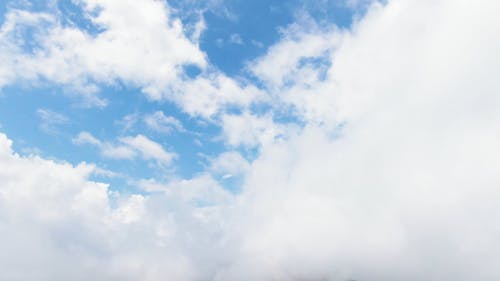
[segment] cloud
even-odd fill
[[[244,45],[243,39],[242,39],[240,34],[236,33],[234,33],[230,35],[229,41],[234,44],[240,45]]]
[[[104,157],[114,159],[126,159],[131,160],[137,157],[138,154],[136,150],[135,150],[131,147],[126,145],[114,144],[106,142],[98,147],[101,149],[101,153]]]
[[[258,48],[263,48],[264,46],[265,45],[261,42],[256,40],[251,40],[252,45],[253,45]]]
[[[282,53],[272,51],[255,65],[272,65],[266,60],[278,62],[276,70],[255,71],[279,106],[285,111],[291,108],[304,125],[284,138],[275,138],[286,129],[277,129],[273,116],[245,111],[240,115],[225,113],[220,119],[232,129],[225,133],[230,145],[261,145],[256,160],[246,166],[242,193],[230,197],[209,174],[203,173],[190,179],[175,180],[166,183],[143,179],[138,184],[147,194],[112,197],[106,185],[88,180],[89,166],[53,162],[37,157],[21,157],[12,151],[11,140],[0,134],[0,249],[0,279],[73,280],[323,280],[416,280],[498,280],[499,237],[500,131],[500,102],[497,70],[499,66],[500,30],[497,2],[477,1],[472,5],[465,1],[427,1],[407,0],[374,5],[350,31],[336,31],[319,36],[317,31],[278,43],[283,53],[290,52],[290,62],[284,61]],[[162,155],[158,147],[139,135],[117,141],[145,155]],[[324,36],[334,36],[335,48],[319,39]],[[191,108],[210,116],[216,109],[204,111],[202,106]],[[310,71],[316,71],[322,75],[303,76]],[[97,143],[88,136],[79,141]],[[310,59],[319,57],[325,64]]]
[[[0,72],[0,87],[18,81],[29,81],[41,79],[60,84],[69,86],[90,98],[96,98],[95,94],[98,89],[95,85],[100,83],[111,84],[118,80],[130,85],[139,87],[151,98],[158,99],[171,83],[181,79],[183,75],[182,65],[189,64],[204,68],[207,64],[205,57],[196,44],[184,35],[182,23],[170,14],[169,8],[164,2],[151,0],[139,2],[115,1],[100,1],[87,0],[76,3],[83,8],[84,16],[103,31],[93,34],[76,27],[63,25],[57,15],[37,12],[10,9],[0,30],[0,49],[4,59]],[[35,47],[31,53],[24,50],[27,43],[17,36],[29,27],[34,33],[34,42],[28,42]],[[103,102],[97,99],[98,104]]]
[[[289,38],[277,45],[281,52],[271,52],[256,64],[270,66],[257,73],[281,99],[308,122],[303,131],[284,142],[267,142],[247,177],[245,188],[245,219],[238,225],[242,232],[240,254],[231,268],[225,272],[227,280],[243,275],[250,280],[468,280],[474,279],[495,280],[499,273],[488,261],[499,258],[493,249],[499,245],[498,232],[493,219],[499,214],[496,185],[500,180],[496,171],[500,165],[496,144],[500,137],[496,124],[500,117],[496,110],[500,103],[497,93],[500,86],[494,73],[500,62],[492,50],[499,47],[500,39],[487,39],[500,31],[500,24],[493,14],[483,12],[494,7],[487,1],[469,5],[452,1],[390,1],[385,5],[376,4],[352,31],[331,34],[339,40],[325,58],[320,52],[308,52],[309,39],[290,42]],[[326,68],[324,77],[305,81],[302,67],[294,58],[312,56],[321,58],[332,64]],[[282,63],[291,67],[278,67],[285,53],[292,58]]]
[[[145,136],[139,134],[134,137],[130,136],[119,138],[119,143],[103,142],[94,137],[93,135],[87,132],[81,132],[73,139],[73,143],[79,145],[89,144],[98,147],[104,157],[116,159],[133,159],[139,156],[145,160],[153,160],[162,165],[169,164],[178,156],[174,153],[168,152],[159,144],[151,140]]]
[[[256,86],[244,80],[233,79],[223,74],[216,72],[199,75],[196,79],[178,85],[174,92],[175,100],[182,110],[192,116],[201,117],[207,119],[217,119],[226,112],[228,108],[247,109],[253,105],[264,103],[268,100],[267,95]]]
[[[128,132],[132,130],[139,120],[139,114],[137,113],[133,113],[131,114],[125,115],[122,119],[115,122],[115,123],[121,127],[122,132]]]
[[[139,180],[136,184],[142,189],[148,192],[162,192],[172,204],[176,205],[185,203],[200,207],[224,207],[230,204],[234,197],[221,187],[219,183],[215,180],[207,173],[203,173],[190,179],[175,179],[166,183],[159,182],[153,179],[143,180]]]
[[[255,76],[264,82],[266,87],[273,91],[280,91],[284,88],[297,83],[299,79],[307,83],[308,78],[316,81],[317,73],[324,69],[320,63],[329,59],[329,54],[338,46],[341,36],[341,32],[334,27],[321,27],[311,19],[306,19],[301,25],[297,24],[293,24],[282,30],[282,37],[281,41],[270,47],[265,55],[249,63],[247,67]]]
[[[74,25],[64,25],[60,16],[62,12],[46,13],[23,10],[9,9],[0,30],[0,55],[3,62],[0,68],[0,88],[18,82],[28,84],[49,83],[64,87],[67,92],[75,93],[84,99],[83,106],[105,107],[109,102],[98,95],[102,86],[115,86],[122,85],[133,88],[139,88],[150,100],[157,101],[166,100],[174,102],[185,112],[191,115],[212,118],[229,106],[246,107],[262,99],[262,95],[254,85],[228,77],[209,64],[205,53],[199,49],[199,34],[204,26],[202,18],[196,27],[193,36],[186,35],[187,31],[181,21],[164,1],[149,0],[140,2],[133,2],[108,0],[104,1],[85,0],[75,3],[82,8],[84,17],[90,21],[100,32],[94,33]],[[193,66],[201,70],[201,74],[192,79],[185,71],[185,66]],[[31,41],[25,40],[26,30],[33,34]]]
[[[174,130],[179,131],[185,131],[185,130],[181,122],[177,119],[171,116],[167,116],[161,111],[157,111],[153,113],[146,115],[143,119],[146,125],[151,129],[155,131],[168,134]]]
[[[120,143],[121,142],[136,150],[141,153],[142,157],[147,160],[155,160],[159,162],[159,163],[168,164],[177,157],[176,154],[165,151],[163,147],[159,144],[140,134],[133,137],[124,137],[120,139]]]
[[[208,258],[203,249],[208,249],[212,234],[203,230],[212,224],[205,217],[216,214],[217,210],[213,207],[196,206],[192,203],[178,202],[175,213],[162,203],[169,199],[160,194],[146,197],[142,195],[125,195],[109,190],[106,184],[91,181],[87,178],[93,170],[93,166],[82,164],[75,166],[65,163],[57,163],[37,157],[22,157],[12,152],[10,140],[4,135],[0,134],[0,220],[1,247],[0,258],[0,279],[11,280],[33,279],[40,280],[116,280],[156,280],[164,278],[179,280],[193,280],[199,277],[203,268],[195,268],[190,252],[203,259]],[[188,237],[192,235],[199,237],[203,232],[208,241],[193,241]]]
[[[132,147],[124,145],[109,143],[111,142],[103,142],[92,135],[88,132],[81,132],[72,140],[74,144],[79,145],[85,145],[87,144],[95,146],[99,148],[103,156],[108,158],[117,159],[132,159],[136,157],[137,153]]]
[[[99,146],[102,144],[101,141],[96,138],[91,134],[87,132],[80,132],[77,137],[76,136],[73,140],[73,143],[79,145],[90,144],[95,146]]]
[[[41,108],[36,110],[36,112],[40,120],[40,123],[39,128],[44,132],[50,134],[56,134],[60,131],[58,131],[58,126],[62,125],[67,124],[69,123],[69,119],[64,115],[53,111],[48,109]]]
[[[254,115],[248,112],[245,112],[241,114],[226,114],[221,117],[221,123],[223,130],[222,136],[227,144],[236,147],[240,146],[250,148],[271,143],[282,138],[284,138],[295,131],[295,125],[285,125],[276,123],[270,114],[261,116]]]
[[[209,170],[216,174],[220,175],[224,178],[230,178],[228,177],[238,176],[246,174],[250,168],[250,163],[246,159],[241,156],[241,154],[235,151],[230,151],[219,154],[216,158],[210,160],[210,165]]]

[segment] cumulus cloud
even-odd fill
[[[0,88],[18,82],[30,84],[45,82],[61,85],[83,97],[85,106],[105,107],[109,102],[98,95],[101,85],[117,85],[121,83],[130,87],[139,87],[152,101],[167,100],[175,102],[184,111],[189,114],[209,118],[225,110],[226,106],[248,107],[252,103],[261,99],[263,95],[251,84],[228,77],[210,65],[204,52],[200,50],[198,40],[204,25],[202,19],[195,29],[196,36],[188,37],[185,29],[179,18],[173,15],[171,9],[165,1],[148,0],[139,2],[106,0],[106,1],[83,0],[74,2],[81,7],[86,18],[100,31],[94,33],[74,25],[63,25],[58,11],[54,13],[37,12],[25,10],[9,9],[0,30],[0,57],[3,63],[0,67]],[[196,67],[202,72],[197,78],[190,78],[185,71],[185,66]],[[30,33],[34,34],[29,42],[22,35]]]
[[[36,157],[22,157],[12,152],[10,140],[0,133],[0,233],[2,237],[0,244],[0,280],[24,280],[29,279],[42,280],[156,280],[160,279],[191,280],[202,278],[203,267],[195,267],[194,259],[210,260],[203,252],[214,246],[206,243],[218,235],[207,230],[215,230],[209,218],[216,217],[217,208],[197,205],[193,202],[176,202],[175,212],[166,203],[169,199],[161,194],[146,197],[142,195],[124,195],[109,190],[106,184],[90,181],[88,178],[94,167],[86,164],[75,166],[65,163],[58,163]]]
[[[241,243],[241,256],[227,274],[233,278],[245,271],[248,280],[380,280],[496,280],[499,272],[487,261],[499,258],[493,249],[498,247],[498,229],[493,219],[499,215],[496,185],[500,179],[496,172],[500,164],[496,147],[500,134],[497,124],[500,117],[496,110],[500,103],[497,93],[500,85],[494,75],[500,61],[493,50],[499,48],[500,40],[490,37],[499,32],[500,25],[493,13],[485,12],[495,6],[490,1],[477,2],[472,6],[460,1],[390,1],[385,5],[375,5],[349,33],[333,33],[341,39],[326,59],[331,63],[323,78],[303,84],[303,74],[290,75],[287,67],[273,75],[257,74],[272,85],[279,85],[281,98],[296,110],[309,124],[298,136],[265,145],[259,158],[253,164],[246,182],[246,220],[240,224],[244,233]],[[258,64],[276,61],[271,48],[270,53]],[[289,84],[280,87],[281,77],[288,77]],[[308,50],[292,46],[290,52]],[[288,45],[280,42],[277,47]]]
[[[221,118],[221,124],[223,131],[223,137],[226,143],[235,147],[240,146],[250,148],[257,147],[261,145],[265,145],[271,143],[294,132],[295,126],[276,123],[273,119],[272,115],[268,114],[261,116],[249,113],[248,111],[241,114],[224,114]]]
[[[290,84],[305,83],[319,80],[318,73],[329,65],[324,66],[318,63],[328,61],[329,56],[334,49],[339,44],[341,32],[334,26],[323,28],[319,26],[311,19],[305,19],[302,24],[293,24],[287,28],[282,30],[282,38],[280,42],[270,48],[265,55],[248,64],[247,68],[263,82],[271,90],[275,90],[282,91],[284,87],[289,87]]]
[[[184,35],[181,20],[171,17],[169,7],[162,1],[151,0],[138,2],[132,1],[100,1],[87,0],[75,2],[82,7],[87,18],[103,32],[93,34],[74,26],[64,26],[56,15],[45,13],[10,9],[0,30],[0,45],[3,61],[0,71],[0,87],[18,80],[35,80],[40,78],[63,85],[68,85],[91,98],[97,98],[93,94],[98,90],[96,83],[111,84],[117,80],[139,87],[153,99],[158,99],[171,83],[180,79],[183,74],[182,66],[188,64],[204,68],[207,64],[205,57],[196,44]],[[34,46],[33,52],[25,52],[26,43],[19,36],[28,27],[35,33],[34,42],[28,42]],[[95,99],[97,105],[103,106],[103,100]]]
[[[235,151],[229,151],[220,154],[215,158],[210,160],[209,170],[215,174],[221,176],[226,179],[231,177],[243,175],[250,169],[250,165],[249,161],[244,158],[241,154]]]
[[[227,114],[220,118],[235,129],[245,128],[238,134],[227,133],[229,145],[251,145],[260,143],[260,153],[255,161],[247,165],[242,194],[229,196],[206,172],[193,178],[163,183],[152,180],[139,181],[138,185],[148,194],[127,196],[109,192],[106,185],[88,180],[89,167],[84,164],[73,166],[33,157],[20,157],[12,151],[11,142],[0,134],[0,249],[0,276],[10,280],[227,280],[416,280],[498,280],[499,236],[500,132],[500,86],[496,71],[500,66],[500,23],[496,13],[500,5],[492,1],[427,1],[405,0],[373,5],[351,31],[332,32],[335,47],[309,49],[296,46],[309,44],[308,39],[291,40],[286,37],[277,46],[281,51],[264,56],[256,65],[264,65],[290,48],[291,62],[273,72],[254,72],[266,83],[280,104],[292,107],[305,124],[303,129],[283,138],[276,137],[278,130],[271,116],[244,112],[241,116]],[[123,138],[120,142],[147,156],[158,154],[158,147],[149,143],[144,136]],[[308,59],[319,57],[328,64],[319,64],[321,76],[304,82],[302,68],[316,70],[317,63]],[[78,141],[95,145],[103,142],[84,134]],[[305,34],[298,37],[320,40],[313,29],[311,37]]]
[[[226,204],[229,204],[233,198],[227,191],[223,189],[217,181],[207,173],[202,174],[190,179],[175,179],[165,183],[152,179],[140,180],[135,183],[143,190],[149,192],[162,192],[168,199],[171,203],[176,205],[184,203],[188,203],[197,206],[212,206],[227,207]]]
[[[209,119],[213,119],[225,113],[227,108],[233,107],[243,109],[247,109],[252,105],[268,101],[267,95],[256,86],[246,81],[240,81],[219,73],[215,72],[202,75],[193,80],[182,83],[177,86],[174,91],[175,99],[182,109],[187,113],[193,116],[197,116]]]

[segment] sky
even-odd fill
[[[500,220],[500,84],[497,73],[500,68],[500,2],[492,0],[328,0],[252,1],[230,0],[9,0],[0,2],[0,250],[0,280],[26,281],[91,280],[177,280],[181,281],[278,280],[384,281],[389,280],[499,280]]]

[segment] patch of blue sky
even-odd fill
[[[301,13],[305,13],[321,24],[334,24],[343,28],[351,25],[356,12],[342,0],[327,1],[293,0],[295,1],[265,0],[248,1],[238,0],[225,2],[226,6],[230,13],[237,16],[232,17],[209,10],[205,14],[206,24],[209,28],[203,33],[200,46],[207,54],[210,59],[216,66],[229,75],[242,74],[245,70],[245,65],[248,61],[256,58],[266,52],[268,47],[277,42],[281,37],[280,29],[294,22]]]
[[[205,14],[206,24],[209,28],[202,34],[200,47],[205,51],[212,62],[221,70],[230,75],[235,75],[241,73],[247,61],[253,59],[266,52],[266,48],[279,40],[280,36],[278,28],[290,24],[294,18],[290,2],[274,0],[268,1],[256,0],[258,1],[241,1],[227,1],[227,6],[231,14],[237,15],[233,17],[222,16],[209,10]]]
[[[0,7],[1,18],[2,24],[6,13],[10,10],[16,9],[29,11],[32,12],[41,12],[55,15],[56,20],[64,27],[75,27],[85,31],[91,35],[95,35],[103,31],[103,29],[93,24],[91,20],[87,17],[81,6],[75,4],[74,1],[68,0],[59,0],[55,2],[45,1],[4,1]],[[17,26],[15,32],[11,34],[16,37],[18,42],[22,41],[21,47],[24,52],[29,53],[34,53],[39,47],[40,40],[37,40],[38,37],[42,37],[50,28],[53,23],[46,20],[39,20],[36,24],[30,25],[23,25]]]
[[[353,7],[349,5],[347,0],[322,0],[316,1],[306,0],[302,0],[300,5],[302,11],[306,11],[313,19],[321,24],[334,24],[341,28],[349,28],[353,22],[353,18],[354,14],[359,11],[353,9]]]
[[[56,2],[41,0],[23,0],[21,1],[4,1],[7,7],[13,9],[20,9],[27,10],[35,12],[48,12],[52,10],[53,6],[52,4]]]
[[[328,52],[325,52],[322,56],[316,57],[308,57],[300,59],[299,62],[298,67],[310,66],[312,68],[318,73],[318,80],[323,82],[326,78],[327,73],[332,64]]]
[[[0,10],[2,23],[6,12],[10,9],[16,9],[25,10],[33,12],[42,12],[49,13],[56,16],[57,19],[62,26],[72,27],[76,27],[87,32],[89,35],[96,35],[104,30],[102,27],[95,25],[89,17],[89,15],[97,15],[100,10],[90,11],[84,11],[82,6],[77,4],[74,0],[59,0],[55,1],[37,0],[27,0],[23,1],[3,1],[0,5]],[[40,25],[38,29],[41,29]]]
[[[46,32],[51,24],[51,22],[46,20],[41,20],[34,24],[18,25],[11,31],[9,33],[10,40],[15,41],[24,53],[32,54],[41,47],[38,45],[39,41],[37,38],[42,37],[42,33]],[[8,7],[7,11],[10,9]]]
[[[8,8],[8,1],[0,1],[0,24],[3,24],[5,20],[6,13]]]
[[[82,6],[75,4],[74,0],[57,0],[57,6],[60,12],[60,17],[61,25],[64,26],[76,27],[82,30],[85,30],[88,34],[92,35],[96,35],[105,30],[99,26],[94,24],[87,13],[89,13],[88,11],[84,11]],[[99,10],[94,11],[90,11],[90,15],[94,16],[98,14]]]
[[[132,136],[142,134],[154,141],[159,143],[168,151],[175,152],[179,156],[173,163],[176,176],[188,178],[204,170],[207,162],[199,157],[200,153],[209,156],[214,157],[225,149],[223,143],[214,140],[220,133],[220,128],[208,122],[202,122],[183,113],[174,105],[168,102],[152,103],[137,89],[109,87],[102,87],[102,96],[107,99],[112,100],[105,109],[80,107],[73,97],[64,95],[64,89],[60,87],[31,88],[12,86],[3,89],[0,105],[0,119],[2,123],[2,130],[14,139],[16,151],[25,151],[29,153],[33,151],[41,151],[43,155],[65,160],[73,164],[83,161],[95,163],[100,167],[118,173],[127,175],[131,178],[166,178],[169,174],[163,169],[154,168],[154,161],[146,161],[139,158],[134,160],[109,159],[102,156],[99,148],[91,145],[75,145],[72,141],[80,132],[85,131],[90,133],[103,142],[119,144],[119,137]],[[173,116],[181,121],[186,131],[182,132],[174,132],[167,134],[154,131],[147,127],[143,121],[144,116],[159,110],[163,111],[166,116]],[[43,121],[37,112],[40,108],[67,117],[67,122],[52,124],[53,128],[49,132],[41,127]],[[136,121],[128,128],[124,128],[123,117],[136,115]]]
[[[202,73],[202,71],[198,66],[190,64],[186,65],[184,65],[183,68],[184,73],[190,78],[193,79],[195,78]]]
[[[232,175],[226,174],[228,175],[223,175],[218,178],[217,179],[220,184],[228,191],[233,194],[238,194],[242,192],[243,190],[244,179],[243,176],[239,175]]]

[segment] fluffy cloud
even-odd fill
[[[500,195],[500,149],[499,83],[497,78],[500,23],[496,13],[500,5],[492,1],[428,1],[406,0],[374,5],[351,31],[330,34],[339,37],[338,44],[325,55],[323,50],[290,56],[295,58],[319,56],[328,62],[326,71],[321,63],[323,77],[304,82],[301,68],[316,65],[294,61],[277,73],[254,72],[276,89],[273,98],[293,108],[305,123],[302,131],[279,138],[272,117],[259,117],[245,111],[241,116],[223,115],[234,130],[243,128],[239,134],[226,133],[232,145],[262,144],[258,158],[246,167],[244,188],[241,194],[230,196],[206,173],[192,179],[160,183],[150,179],[137,183],[152,194],[112,197],[105,185],[88,180],[91,168],[83,164],[75,167],[34,157],[24,158],[13,153],[8,139],[0,134],[0,228],[1,236],[0,269],[3,279],[72,280],[332,280],[336,281],[353,280],[498,280]],[[124,144],[147,150],[148,145],[139,137],[124,138]],[[304,50],[295,44],[310,44],[306,38],[289,45],[297,52]],[[83,135],[80,142],[99,143],[94,137]],[[271,52],[257,64],[263,65],[275,55]],[[282,42],[276,46],[289,46]]]
[[[144,180],[140,180],[135,184],[143,190],[149,192],[163,192],[170,204],[174,205],[185,204],[192,204],[196,206],[210,206],[227,207],[226,204],[230,203],[233,198],[230,194],[221,187],[219,183],[208,174],[204,173],[191,179],[178,179],[165,183],[159,182],[153,179]]]
[[[228,178],[230,177],[237,176],[245,174],[250,168],[250,164],[246,159],[241,156],[241,154],[235,151],[229,151],[223,153],[219,155],[215,158],[210,161],[210,165],[209,170],[216,174],[220,175],[224,178]]]
[[[261,79],[270,90],[281,91],[283,87],[288,87],[292,84],[312,82],[318,80],[318,73],[326,67],[320,64],[328,59],[329,55],[339,43],[340,39],[340,31],[333,26],[326,28],[321,28],[311,19],[306,18],[302,24],[293,24],[282,31],[282,38],[280,42],[270,48],[265,55],[248,64],[249,70],[260,79]]]
[[[117,80],[139,87],[153,99],[159,99],[171,83],[183,78],[183,65],[195,65],[203,69],[207,64],[205,56],[199,49],[196,43],[185,36],[181,22],[170,16],[169,7],[162,1],[100,1],[86,0],[77,2],[83,9],[86,17],[102,31],[95,35],[73,26],[63,26],[59,18],[51,14],[18,10],[11,10],[7,13],[5,21],[0,30],[0,45],[3,61],[0,71],[0,86],[19,80],[35,80],[40,78],[48,81],[70,86],[91,98],[100,106],[105,105],[104,101],[96,99],[93,93],[97,91],[96,83],[113,83]],[[22,35],[27,29],[32,30],[34,43],[24,41]],[[26,51],[27,45],[34,46],[31,52]]]
[[[232,268],[226,272],[228,279],[237,278],[244,272],[249,280],[496,280],[499,273],[490,261],[500,259],[495,250],[500,244],[495,220],[498,216],[499,153],[496,147],[500,137],[498,106],[500,85],[495,77],[500,61],[494,50],[499,48],[500,23],[491,10],[499,6],[485,0],[469,5],[464,1],[389,1],[386,6],[376,4],[351,32],[332,34],[342,39],[327,60],[331,63],[324,78],[303,82],[304,74],[290,74],[289,68],[272,68],[269,75],[257,72],[268,85],[278,85],[281,99],[296,109],[297,114],[309,122],[302,133],[288,140],[264,144],[261,156],[253,164],[246,182],[245,220],[240,225],[244,234],[240,243],[240,254]],[[303,57],[308,57],[308,41],[298,41],[304,48],[289,45],[285,42],[277,45],[285,53],[304,50]],[[283,55],[271,52],[257,64],[270,65]],[[282,77],[288,77],[289,82],[281,85]]]
[[[100,31],[94,33],[74,25],[64,25],[58,11],[50,13],[11,9],[7,13],[3,24],[0,28],[0,57],[2,61],[0,68],[0,88],[16,82],[29,83],[48,82],[63,86],[84,97],[86,106],[106,107],[108,101],[99,97],[98,93],[101,85],[116,85],[119,81],[128,86],[140,88],[150,100],[166,100],[173,101],[189,114],[209,118],[225,110],[227,106],[247,107],[252,103],[262,99],[262,95],[255,86],[228,77],[210,66],[204,53],[198,47],[199,34],[203,25],[201,21],[194,37],[188,37],[180,20],[171,14],[171,10],[165,1],[121,1],[109,0],[103,1],[83,0],[74,2],[83,9],[83,16]],[[184,71],[186,66],[195,67],[202,71],[198,77],[192,78]],[[28,34],[33,34],[28,41],[24,36]]]
[[[271,115],[269,114],[262,116],[255,115],[248,112],[245,112],[241,114],[223,114],[221,120],[221,125],[223,129],[223,136],[226,142],[227,143],[232,146],[255,147],[272,143],[276,140],[285,136],[293,131],[294,126],[291,125],[288,127],[282,124],[275,123]]]
[[[160,194],[153,196],[134,195],[126,196],[109,190],[107,185],[88,180],[95,167],[84,163],[77,166],[45,160],[37,157],[22,157],[12,152],[10,140],[0,133],[0,234],[2,238],[0,242],[0,280],[24,280],[28,279],[45,280],[156,280],[160,279],[191,280],[199,279],[204,269],[194,265],[210,258],[203,253],[215,245],[205,244],[218,235],[209,233],[215,229],[209,219],[216,216],[217,208],[197,205],[192,202],[176,201],[175,211],[165,204],[170,199]],[[198,190],[204,191],[204,199],[208,193],[200,188],[189,188],[193,197]],[[188,190],[178,189],[184,194]]]
[[[174,91],[175,99],[182,109],[187,113],[194,116],[200,116],[210,120],[217,116],[224,113],[226,109],[232,107],[245,109],[256,103],[268,102],[268,98],[266,94],[255,86],[244,81],[239,81],[228,77],[219,73],[215,72],[202,75],[193,80],[183,82],[178,84]]]

